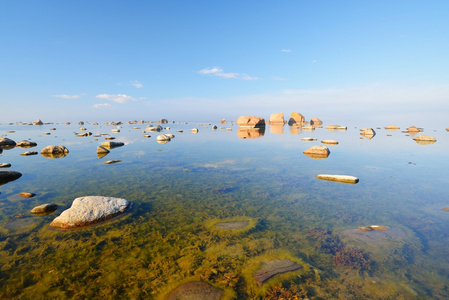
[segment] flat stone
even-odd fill
[[[33,208],[31,211],[31,213],[36,214],[48,214],[54,212],[58,207],[58,205],[56,204],[51,203],[47,203]]]
[[[0,168],[10,168],[11,166],[11,164],[9,163],[0,163]]]
[[[103,147],[107,149],[111,149],[119,147],[124,146],[124,143],[122,142],[114,142],[111,141],[107,142],[103,142],[101,145],[101,147]]]
[[[170,141],[171,139],[168,135],[164,134],[160,134],[162,135],[158,135],[156,139],[158,141]]]
[[[330,153],[329,149],[327,146],[321,145],[317,145],[305,150],[306,151],[302,152],[310,157],[310,155],[314,156],[318,156],[324,158],[328,157]]]
[[[110,161],[106,161],[105,164],[113,164],[121,162],[121,160],[108,160]]]
[[[302,268],[301,264],[285,259],[279,259],[263,263],[261,268],[255,273],[254,277],[257,283],[261,285],[266,281],[276,275],[288,272],[297,270]]]
[[[20,154],[20,155],[24,156],[29,156],[36,155],[39,153],[35,151],[28,151]]]
[[[359,182],[359,180],[357,177],[345,175],[336,175],[324,174],[321,174],[317,175],[318,180],[319,179],[331,181],[341,182],[344,183],[355,184]]]
[[[224,222],[215,224],[215,227],[221,229],[231,230],[235,230],[243,228],[249,225],[249,222],[247,221],[237,221],[235,222]]]
[[[304,138],[300,139],[303,141],[315,141],[318,139],[310,137],[306,137]]]
[[[399,130],[400,128],[399,126],[393,125],[389,125],[385,126],[385,129],[388,130]]]
[[[50,225],[55,228],[70,229],[77,228],[90,225],[104,221],[112,218],[123,213],[130,207],[130,203],[124,199],[111,197],[97,196],[87,196],[74,199],[71,207],[63,212],[56,218],[53,221]]]
[[[17,142],[16,146],[19,147],[23,148],[27,148],[36,147],[38,143],[26,140],[22,140],[22,141]]]
[[[35,196],[36,195],[35,193],[27,192],[22,192],[18,194],[19,196],[27,198],[31,198]]]
[[[338,143],[338,141],[334,140],[323,140],[320,142],[324,144],[337,145]]]
[[[430,136],[426,135],[420,135],[416,137],[412,140],[419,141],[424,141],[435,142],[437,141],[435,137]]]
[[[22,176],[23,175],[19,172],[13,171],[0,171],[0,185],[3,185],[9,182],[16,180]]]
[[[186,283],[179,286],[167,295],[166,300],[218,300],[222,298],[224,292],[220,289],[213,286],[205,282],[197,281],[192,281]]]

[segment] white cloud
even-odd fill
[[[132,97],[127,95],[121,94],[114,95],[112,94],[99,94],[101,95],[97,95],[96,98],[103,99],[111,101],[118,103],[127,103],[125,102],[135,101],[135,98]]]
[[[292,52],[292,50],[288,49],[282,49],[281,52],[288,53]]]
[[[130,83],[132,84],[131,85],[137,88],[142,88],[143,86],[144,85],[140,82],[138,81],[134,81]]]
[[[257,80],[260,78],[250,76],[250,75],[243,73],[225,73],[221,68],[217,67],[212,67],[214,68],[206,68],[199,71],[198,73],[205,75],[209,75],[221,77],[228,79],[253,80]]]
[[[96,104],[92,106],[97,109],[104,108],[110,108],[111,106],[111,104],[107,103],[99,103],[101,104]]]
[[[54,95],[54,97],[65,99],[78,99],[81,97],[78,95],[73,95],[62,94],[58,95]]]

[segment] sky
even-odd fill
[[[163,118],[179,121],[217,121],[223,118],[234,120],[243,115],[254,115],[269,119],[271,114],[282,112],[287,120],[292,112],[300,112],[307,119],[318,117],[326,123],[342,124],[360,122],[361,126],[381,126],[393,123],[422,126],[428,125],[449,127],[449,0],[416,0],[336,1],[332,0],[224,1],[118,1],[0,0],[0,123],[41,120],[45,122],[156,120]]]

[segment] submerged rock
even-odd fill
[[[33,208],[31,211],[31,213],[36,214],[48,214],[54,212],[58,207],[58,205],[56,204],[51,203],[47,203]]]
[[[237,221],[233,222],[223,222],[215,224],[215,227],[221,229],[231,230],[235,230],[244,228],[249,225],[249,221]]]
[[[357,177],[345,175],[336,175],[324,174],[320,174],[316,176],[319,179],[331,181],[333,181],[345,183],[355,184],[359,182],[359,180]]]
[[[129,208],[130,204],[127,200],[119,198],[99,196],[86,196],[74,199],[71,207],[63,212],[56,218],[53,221],[50,225],[55,228],[70,229],[86,226],[101,222],[107,220],[123,213]]]
[[[293,261],[285,259],[279,259],[270,261],[263,263],[261,268],[255,273],[254,277],[257,283],[261,285],[266,281],[276,275],[297,270],[301,269],[302,267],[301,265]]]
[[[199,281],[192,281],[186,283],[179,286],[167,295],[166,300],[218,300],[222,298],[224,292],[220,289],[213,286],[205,282]]]
[[[22,176],[23,175],[19,172],[13,171],[0,171],[0,185],[3,185],[9,182],[16,180]]]

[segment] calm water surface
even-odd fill
[[[327,299],[449,299],[449,213],[441,209],[449,206],[449,161],[448,157],[449,133],[443,128],[425,128],[424,134],[437,137],[436,144],[420,145],[404,132],[377,129],[374,139],[361,138],[358,128],[350,127],[345,131],[329,131],[323,128],[312,131],[267,127],[263,136],[252,139],[242,139],[236,126],[224,125],[233,131],[183,123],[166,125],[176,137],[167,144],[156,143],[157,132],[146,139],[141,132],[147,125],[123,124],[120,133],[110,133],[114,126],[84,124],[92,134],[109,134],[125,144],[99,160],[95,150],[106,137],[77,137],[80,126],[57,124],[38,126],[0,124],[0,134],[17,141],[28,139],[37,142],[38,146],[30,149],[14,148],[0,153],[0,163],[11,163],[9,170],[20,171],[24,176],[0,187],[0,299],[52,298],[161,299],[181,283],[200,280],[224,290],[224,299],[294,298]],[[48,224],[79,196],[98,195],[124,198],[133,203],[133,208],[122,217],[96,226],[70,231],[51,230]],[[263,263],[275,259],[289,259],[301,265],[301,270],[278,275],[258,286],[253,276]],[[301,153],[324,139],[336,139],[340,144],[330,147],[330,157],[319,160],[312,159]],[[71,151],[65,158],[49,159],[41,155],[21,156],[24,151],[39,151],[47,145],[64,145]],[[356,185],[318,180],[316,174],[340,174],[357,176],[361,181]],[[34,206],[54,202],[60,206],[54,214],[35,217],[29,212]],[[234,221],[249,225],[239,230],[218,229],[214,224]],[[372,225],[386,225],[391,230],[362,232],[356,228]],[[33,198],[19,197],[20,191],[37,193]],[[301,141],[302,137],[317,137],[315,142]],[[108,160],[122,160],[116,164],[104,164]],[[194,127],[200,128],[198,134],[189,132]]]

